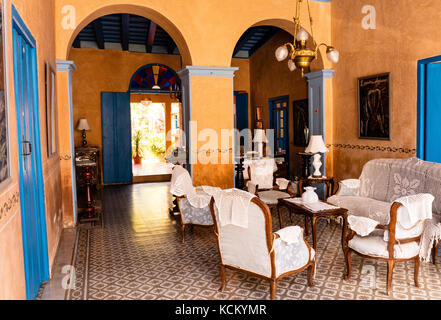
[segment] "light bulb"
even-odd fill
[[[288,60],[288,67],[291,72],[293,72],[297,68],[293,60],[289,59],[291,60]]]
[[[309,39],[309,35],[307,31],[303,28],[299,28],[301,29],[297,32],[296,39],[298,41],[307,41]]]
[[[339,62],[339,51],[332,47],[328,47],[327,52],[327,56],[328,60],[335,64]]]
[[[288,56],[289,52],[285,45],[278,47],[275,53],[276,58],[279,62],[285,60]]]

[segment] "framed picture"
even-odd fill
[[[308,99],[293,101],[293,113],[294,135],[294,145],[300,147],[306,147],[309,141],[307,141],[308,137],[307,129],[309,128],[309,110],[308,112],[309,103]]]
[[[365,139],[390,140],[390,73],[376,75],[360,78],[358,80],[359,124],[359,138]]]
[[[46,83],[46,114],[47,136],[47,149],[48,157],[54,156],[57,152],[57,129],[56,98],[55,94],[56,90],[56,74],[54,70],[49,63],[46,63],[45,81]]]
[[[7,74],[8,76],[7,53],[6,28],[7,24],[5,20],[6,16],[5,11],[6,6],[4,0],[0,0],[0,78],[0,190],[4,188],[11,180],[10,152],[9,148],[10,144],[9,129],[9,122],[8,89],[8,81]]]
[[[261,106],[257,106],[255,110],[255,128],[258,129],[263,129],[263,107]]]

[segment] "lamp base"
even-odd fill
[[[83,139],[82,142],[82,146],[85,147],[86,147],[88,143],[87,140]]]
[[[315,178],[319,178],[322,177],[322,173],[321,173],[320,169],[322,165],[321,159],[321,155],[318,153],[317,152],[314,156],[313,166],[315,170],[312,176]]]

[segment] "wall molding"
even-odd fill
[[[192,76],[201,76],[222,77],[234,77],[235,70],[236,71],[240,69],[237,67],[216,67],[196,66],[186,66],[186,67],[176,72],[182,77],[187,75]]]
[[[409,154],[416,155],[416,148],[414,147],[397,147],[391,146],[393,147],[383,146],[362,145],[354,144],[331,144],[333,145],[328,145],[328,147],[333,147],[341,149],[357,150],[374,151],[382,152],[397,153]]]

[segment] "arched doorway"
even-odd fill
[[[181,80],[174,70],[164,64],[148,64],[138,69],[131,79],[129,90],[130,94],[131,116],[133,168],[133,182],[146,182],[169,181],[173,164],[180,161],[184,163],[186,159],[179,159],[178,155],[184,152],[183,129],[183,112],[180,100],[181,94]]]
[[[293,36],[290,30],[294,31],[294,25],[292,21],[277,19],[258,22],[246,30],[240,37],[233,52],[232,65],[249,69],[249,86],[237,84],[235,95],[235,120],[236,126],[240,131],[246,122],[253,136],[255,129],[266,129],[268,142],[265,155],[275,157],[279,166],[278,175],[291,180],[302,175],[302,159],[298,154],[304,151],[307,143],[305,134],[305,130],[308,126],[308,85],[307,80],[298,70],[291,72],[285,62],[281,63],[276,60],[275,53],[276,48],[288,42],[293,42]],[[244,138],[242,134],[236,141],[236,150],[242,150],[242,156],[253,153],[253,137]],[[311,64],[311,71],[323,69],[323,62],[320,52],[318,59]],[[247,146],[245,141],[249,142]]]
[[[90,129],[87,133],[88,146],[96,149],[99,154],[94,182],[98,184],[128,184],[134,182],[149,182],[149,180],[138,181],[133,178],[132,155],[132,140],[130,108],[131,96],[138,96],[139,102],[150,99],[154,102],[165,103],[168,107],[162,112],[168,116],[163,119],[163,124],[171,128],[172,116],[179,118],[172,110],[173,103],[180,103],[180,80],[175,71],[182,68],[184,59],[188,61],[189,57],[185,49],[168,34],[162,26],[145,17],[123,12],[97,17],[75,33],[69,53],[68,59],[76,64],[77,68],[72,77],[72,93],[73,107],[71,124],[73,135],[73,153],[78,154],[82,145],[82,132],[76,129],[80,119],[87,119]],[[77,188],[74,180],[72,186],[78,190],[78,206],[80,213],[84,203],[82,196],[81,171],[77,165],[76,176]],[[176,143],[176,134],[170,137],[170,144],[166,143],[166,151]],[[170,174],[160,174],[154,181],[170,180]],[[165,158],[162,148],[155,145],[156,150]],[[159,97],[169,97],[164,101],[155,101]],[[149,79],[148,72],[152,75],[151,82],[144,82]],[[78,164],[74,157],[72,165]],[[180,112],[184,112],[183,108],[178,108]],[[178,128],[183,127],[179,123]],[[182,140],[177,142],[184,144]]]

